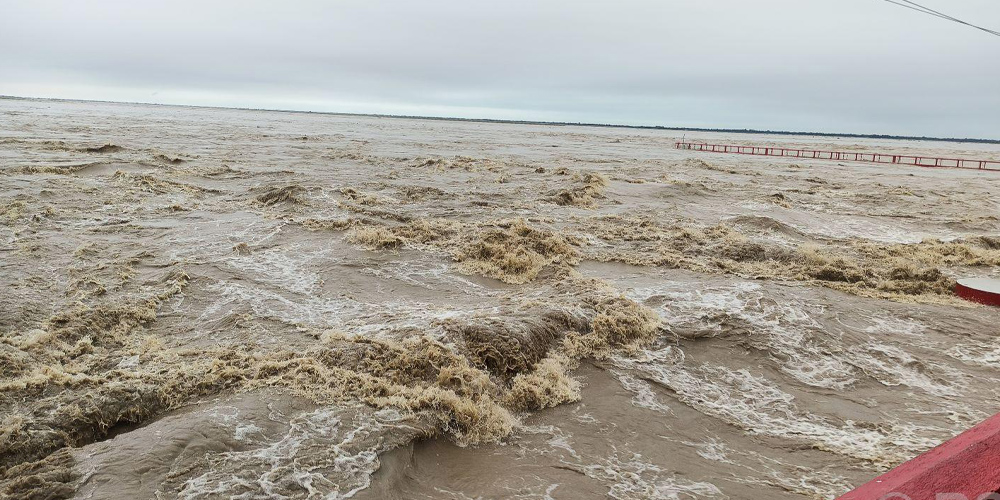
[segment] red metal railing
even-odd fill
[[[712,152],[787,157],[794,158],[868,162],[872,163],[895,164],[935,168],[957,168],[983,170],[1000,171],[1000,161],[988,160],[978,160],[878,153],[822,151],[774,147],[726,145],[702,143],[695,143],[679,141],[675,144],[677,149]]]
[[[954,499],[987,499],[996,498],[994,492],[1000,491],[1000,476],[996,473],[1000,468],[1000,414],[997,414],[946,442],[880,476],[837,499],[844,500],[900,499],[919,500]]]

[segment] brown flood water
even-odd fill
[[[998,412],[999,311],[959,301],[950,290],[959,277],[995,276],[1000,259],[999,173],[699,153],[672,149],[679,134],[665,131],[497,124],[113,104],[0,99],[0,498],[373,498],[667,499],[832,498]],[[1000,159],[996,145],[705,134],[698,140]]]

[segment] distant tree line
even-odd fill
[[[556,122],[521,120],[511,120],[468,118],[415,116],[407,115],[388,115],[374,114],[370,115],[348,114],[347,115],[430,120],[455,121],[536,125],[600,127],[615,128],[702,132],[750,134],[786,135],[838,138],[856,138],[951,142],[1000,144],[1000,139],[962,138],[949,138],[939,137],[878,134],[834,133],[773,130],[714,128],[682,127],[590,123],[584,122]]]
[[[879,134],[837,133],[743,129],[680,127],[610,124],[575,122],[557,122],[522,120],[513,120],[405,115],[373,114],[329,112],[251,108],[223,108],[227,109],[240,109],[254,111],[269,111],[295,113],[323,114],[327,115],[409,119],[511,124],[558,126],[574,126],[656,130],[748,134],[788,135],[816,137],[881,139],[967,143],[1000,144],[1000,139],[962,138],[952,138]],[[196,108],[217,108],[212,106],[191,106],[108,101],[41,98],[32,98],[0,95],[0,99],[66,101],[101,102],[107,103],[189,107]]]

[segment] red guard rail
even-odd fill
[[[997,414],[952,439],[848,493],[836,500],[992,500],[1000,496],[1000,418]]]
[[[793,158],[833,160],[905,165],[936,168],[956,168],[980,170],[1000,171],[1000,161],[963,159],[878,153],[825,151],[821,150],[810,150],[774,147],[729,145],[685,142],[676,142],[676,148],[696,151],[786,157]]]

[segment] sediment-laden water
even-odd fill
[[[999,312],[960,301],[950,291],[958,277],[995,275],[1000,259],[1000,173],[696,153],[672,149],[676,132],[519,125],[91,103],[0,100],[0,496],[12,498],[832,498],[998,412]],[[985,145],[702,134],[705,140],[1000,159],[1000,147]]]

